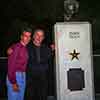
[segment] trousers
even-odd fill
[[[13,91],[12,85],[8,78],[7,76],[7,90],[8,100],[24,100],[24,95],[26,83],[26,76],[25,72],[16,72],[16,80],[19,87],[19,91],[17,92]]]
[[[29,73],[30,75],[27,74],[27,79],[26,94],[26,99],[24,100],[34,100],[32,99],[39,100],[47,100],[48,91],[46,90],[48,90],[48,86],[47,75],[45,72],[35,72],[37,73],[33,72],[32,71],[32,75],[31,72]]]

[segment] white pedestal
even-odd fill
[[[57,88],[57,100],[94,100],[94,94],[93,89],[94,91],[93,82],[93,74],[92,63],[92,59],[91,54],[92,56],[91,50],[92,52],[91,43],[92,43],[91,40],[92,40],[91,37],[92,33],[91,32],[91,25],[87,22],[66,22],[64,23],[56,23],[55,26],[55,36],[56,54],[56,70]]]

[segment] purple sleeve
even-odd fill
[[[13,53],[8,57],[8,76],[9,80],[12,84],[16,83],[16,63],[18,51],[18,47],[17,46],[13,49]]]

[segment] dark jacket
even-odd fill
[[[51,49],[46,46],[47,45],[42,45],[39,47],[35,46],[32,42],[30,43],[29,43],[27,47],[28,49],[29,57],[28,64],[28,68],[31,69],[32,72],[45,71],[48,69],[48,62],[51,56]]]

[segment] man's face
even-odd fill
[[[27,45],[29,42],[31,38],[31,32],[25,32],[25,30],[21,36],[21,42],[22,40],[24,44]]]
[[[38,30],[36,31],[35,32],[33,37],[33,41],[38,44],[41,44],[44,39],[44,31],[40,30]]]

